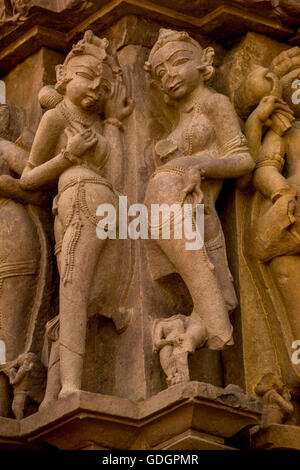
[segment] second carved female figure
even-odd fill
[[[156,156],[159,166],[150,180],[146,195],[146,204],[164,204],[204,203],[204,237],[205,245],[201,250],[191,251],[186,250],[186,239],[156,240],[157,244],[174,267],[174,271],[179,273],[189,289],[193,302],[193,309],[184,335],[189,338],[187,354],[192,353],[199,347],[221,350],[233,344],[232,331],[229,314],[236,306],[237,302],[227,262],[224,236],[215,206],[224,178],[237,178],[252,171],[254,165],[248,149],[246,140],[241,132],[236,114],[228,98],[207,86],[206,82],[210,79],[214,71],[212,65],[214,53],[212,48],[204,49],[186,33],[169,30],[160,30],[159,38],[152,49],[146,67],[152,82],[161,90],[167,104],[172,105],[177,110],[177,116],[173,123],[173,129],[166,139],[159,141],[155,146]],[[159,350],[161,346],[155,343],[154,347]],[[154,339],[158,335],[154,331]],[[173,379],[168,377],[170,384]]]

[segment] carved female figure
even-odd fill
[[[64,397],[81,388],[81,382],[85,349],[86,327],[93,278],[106,240],[99,240],[96,235],[96,209],[101,202],[116,204],[115,188],[119,187],[122,177],[122,143],[120,137],[121,120],[131,112],[131,106],[126,99],[126,92],[120,78],[120,69],[116,60],[109,49],[108,41],[94,36],[89,30],[68,55],[63,65],[58,67],[56,90],[63,96],[63,100],[53,109],[46,112],[42,119],[34,141],[28,164],[21,178],[21,186],[25,189],[31,189],[58,185],[58,194],[54,201],[56,251],[60,277],[60,296],[59,313],[60,329],[59,338],[60,368],[62,388],[59,397]],[[113,174],[110,182],[106,177]]]
[[[204,49],[186,33],[168,30],[161,30],[158,40],[151,51],[146,67],[151,76],[152,82],[160,88],[164,95],[167,103],[176,107],[177,118],[172,131],[167,138],[156,144],[156,157],[160,165],[150,180],[146,194],[146,204],[169,204],[189,202],[203,202],[205,207],[204,246],[201,250],[189,251],[185,249],[186,239],[157,240],[158,245],[185,282],[191,294],[194,306],[187,329],[187,334],[193,337],[193,350],[201,346],[213,349],[223,349],[232,344],[232,329],[228,313],[236,307],[236,298],[227,262],[223,232],[215,207],[215,203],[225,178],[237,178],[252,171],[254,165],[248,150],[246,140],[241,132],[236,114],[227,97],[216,92],[205,84],[214,72],[212,65],[214,52],[212,48]],[[206,330],[205,342],[203,336],[203,325]]]

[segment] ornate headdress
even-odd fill
[[[57,81],[55,88],[59,93],[64,94],[66,84],[69,80],[66,74],[68,64],[72,58],[82,55],[89,55],[94,57],[110,67],[114,76],[121,75],[121,69],[116,54],[110,49],[108,40],[105,38],[102,39],[95,36],[91,30],[85,32],[83,39],[73,46],[71,51],[67,56],[63,64],[61,64],[56,67]]]
[[[144,67],[147,72],[151,75],[153,85],[157,81],[152,67],[152,61],[154,56],[157,51],[163,47],[167,43],[176,41],[185,42],[192,44],[198,51],[201,59],[201,64],[199,68],[203,73],[203,79],[206,81],[210,79],[214,72],[214,67],[212,66],[214,54],[214,49],[210,47],[203,49],[198,42],[191,38],[187,32],[186,32],[160,28],[158,39],[154,45],[150,53],[149,58]]]

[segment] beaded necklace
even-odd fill
[[[69,109],[64,102],[61,102],[58,106],[58,108],[61,113],[66,120],[70,125],[71,125],[73,121],[78,122],[81,124],[85,127],[91,127],[95,122],[95,117],[93,116],[89,118],[85,116],[84,116],[78,112]]]
[[[195,106],[193,111],[193,115],[191,120],[184,137],[184,147],[185,153],[188,157],[189,156],[193,154],[193,144],[194,128],[198,119],[200,114],[202,114],[201,105],[199,101]]]

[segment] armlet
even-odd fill
[[[237,136],[231,139],[221,146],[219,150],[220,152],[219,158],[225,158],[230,156],[234,154],[241,153],[249,152],[249,150],[248,145],[246,137],[242,134],[238,134]]]

